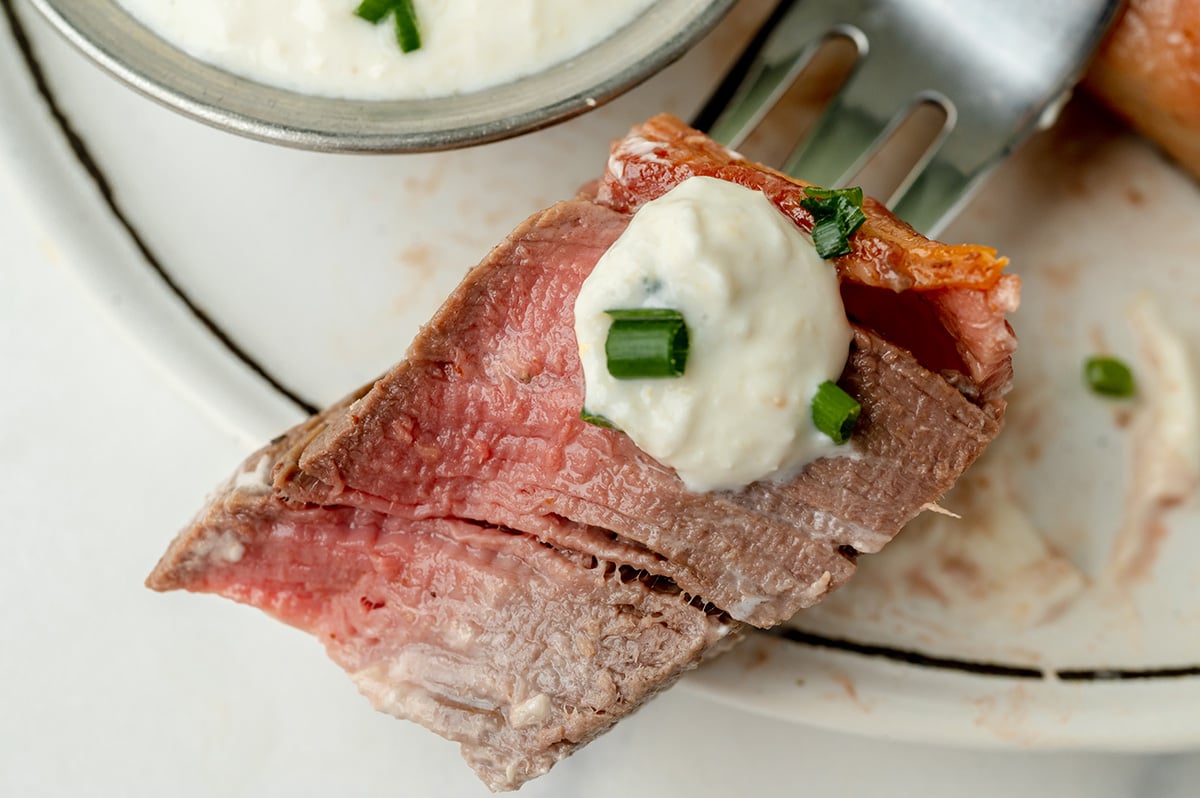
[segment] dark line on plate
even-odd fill
[[[785,626],[775,628],[767,633],[797,644],[848,652],[866,656],[886,659],[920,667],[956,671],[979,675],[1021,679],[1044,679],[1046,675],[1041,669],[1006,664],[982,662],[929,655],[916,651],[828,637]]]
[[[1200,677],[1200,665],[1138,668],[1091,668],[1047,670],[1012,664],[983,662],[957,658],[929,655],[919,651],[859,642],[817,634],[790,627],[777,627],[764,633],[798,644],[884,659],[920,667],[961,672],[977,675],[1021,679],[1055,679],[1068,682],[1099,682]]]
[[[1200,676],[1200,665],[1195,666],[1164,667],[1140,669],[1121,669],[1111,668],[1089,669],[1067,669],[1058,671],[1056,675],[1061,681],[1111,681],[1183,678]]]
[[[242,348],[178,285],[119,206],[112,185],[92,155],[86,143],[68,118],[52,89],[30,39],[16,12],[13,0],[0,0],[10,30],[37,91],[41,96],[78,162],[90,177],[116,220],[126,231],[146,262],[166,285],[185,305],[195,318],[235,356],[273,388],[311,416],[319,411],[317,405],[288,388]]]

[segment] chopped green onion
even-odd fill
[[[839,219],[839,223],[847,237],[853,235],[866,220],[861,198],[861,190],[859,190],[860,198],[856,204],[844,197],[840,197],[837,201],[837,211]]]
[[[580,417],[584,422],[609,429],[617,429],[616,425],[607,418],[599,414],[592,413],[585,407],[581,409]]]
[[[828,189],[815,186],[805,186],[804,191],[805,197],[818,201],[824,201],[836,199],[842,197],[861,209],[864,201],[864,194],[861,187],[849,187],[842,189]]]
[[[354,13],[361,18],[374,24],[378,24],[390,13],[394,13],[394,19],[397,42],[402,52],[407,53],[419,49],[421,45],[421,39],[415,11],[412,0],[363,0]]]
[[[421,48],[421,39],[415,11],[412,0],[399,0],[394,4],[395,14],[395,23],[397,39],[402,52],[408,53]]]
[[[379,23],[392,9],[394,0],[364,0],[353,13],[363,19],[374,24]]]
[[[1135,387],[1132,372],[1126,364],[1115,358],[1104,356],[1094,356],[1086,359],[1084,371],[1085,379],[1090,389],[1095,393],[1109,397],[1126,398],[1134,395]]]
[[[817,429],[828,436],[837,444],[844,444],[850,437],[857,423],[861,410],[861,405],[852,397],[832,381],[825,381],[819,387],[812,401],[812,418]]]
[[[821,258],[827,259],[847,254],[852,251],[837,219],[833,217],[826,217],[815,222],[811,232],[813,244]]]
[[[865,221],[866,217],[862,209],[864,198],[861,187],[841,189],[826,189],[810,186],[804,189],[805,197],[800,200],[801,206],[812,214],[814,222],[812,232],[813,243],[819,255],[827,259],[851,253],[849,239]]]
[[[683,374],[687,360],[689,344],[688,330],[681,312],[670,309],[617,309],[605,311],[613,320],[606,339],[605,349],[609,374],[618,379],[677,377]]]

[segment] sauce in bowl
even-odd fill
[[[570,59],[617,32],[654,3],[650,0],[414,0],[423,45],[417,51],[402,53],[390,20],[376,26],[354,15],[358,0],[119,0],[122,6],[163,39],[200,60],[258,82],[308,94],[365,100],[433,98],[472,92],[506,83]]]

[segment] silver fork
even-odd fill
[[[918,104],[930,101],[945,110],[945,124],[887,201],[888,208],[919,230],[936,236],[994,167],[1036,130],[1051,125],[1119,9],[1121,0],[783,0],[697,118],[694,124],[728,147],[737,148],[788,90],[823,42],[832,36],[846,36],[857,48],[858,58],[848,78],[808,134],[785,161],[782,172],[827,187],[840,187],[850,180]]]

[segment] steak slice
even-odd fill
[[[841,384],[863,404],[860,422],[844,456],[817,460],[790,482],[760,481],[740,491],[689,493],[672,470],[653,460],[621,433],[581,421],[584,386],[573,329],[573,303],[582,281],[627,225],[631,214],[593,196],[559,204],[529,219],[473,270],[414,341],[403,361],[377,381],[284,435],[251,457],[171,546],[147,582],[152,587],[217,593],[256,606],[316,636],[378,709],[416,721],[461,744],[467,761],[492,789],[511,789],[536,776],[738,636],[743,622],[770,627],[818,599],[851,576],[858,552],[878,551],[917,512],[941,496],[998,432],[1004,404],[990,386],[1005,364],[987,373],[964,369],[954,325],[931,303],[919,329],[941,342],[897,346],[879,332],[887,315],[878,306],[910,296],[875,285],[844,291],[848,314],[859,323]],[[989,330],[1004,313],[986,298],[1001,282],[963,289],[981,303]]]
[[[378,710],[420,723],[461,745],[464,757],[492,790],[514,789],[590,740],[735,637],[740,625],[623,565],[545,543],[530,535],[455,518],[402,519],[354,507],[288,506],[262,479],[295,436],[254,454],[175,543],[149,581],[151,587],[216,593],[253,605],[314,635]]]

